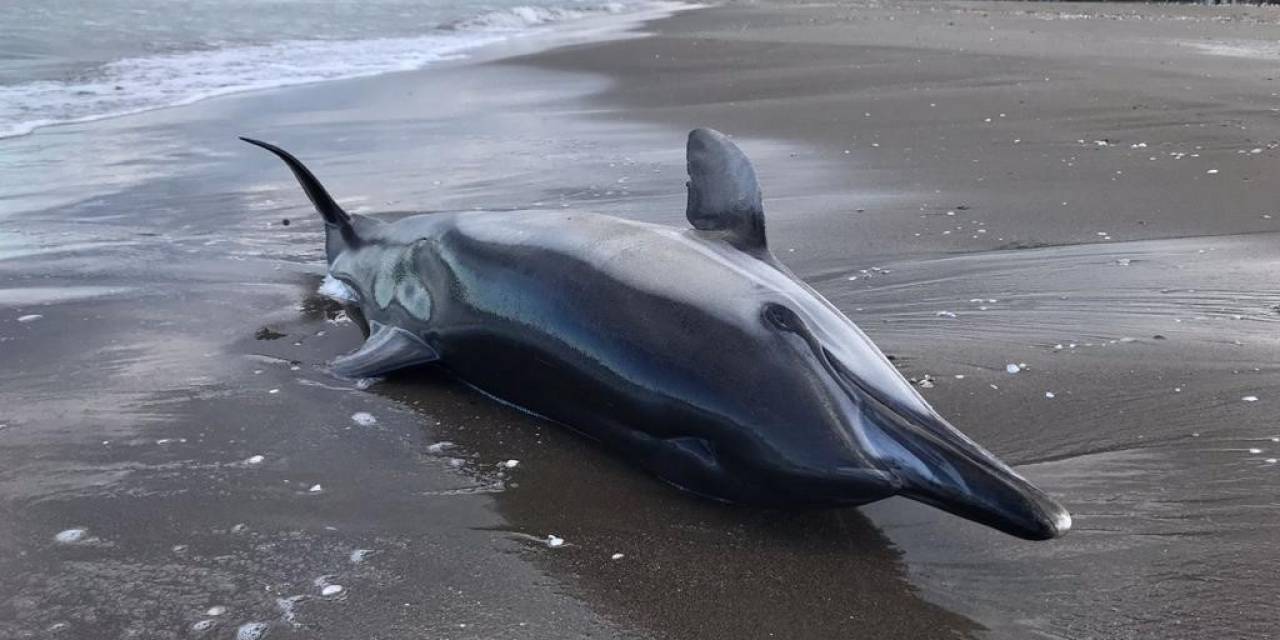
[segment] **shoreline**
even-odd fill
[[[0,131],[0,145],[5,140],[30,135],[39,129],[88,123],[186,106],[223,97],[330,82],[336,82],[419,71],[440,65],[478,63],[504,56],[525,54],[545,48],[553,48],[587,41],[618,37],[646,22],[706,6],[678,0],[652,0],[642,7],[619,13],[601,11],[595,15],[587,14],[556,22],[531,24],[522,32],[477,30],[473,32],[478,42],[445,48],[438,52],[439,57],[411,68],[389,68],[316,79],[296,79],[276,84],[254,85],[215,89],[163,103],[55,120],[43,120],[15,125],[10,132]],[[388,40],[325,41],[325,44],[366,45],[413,38],[399,38]],[[418,39],[445,37],[459,32],[441,27],[430,33],[420,35]],[[263,49],[317,44],[308,40],[256,46]],[[137,63],[139,59],[122,59],[103,64],[108,67],[126,62]],[[56,84],[56,81],[42,80],[35,83]],[[171,58],[178,58],[188,54],[171,54]]]

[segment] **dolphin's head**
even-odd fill
[[[765,291],[748,305],[757,308],[753,318],[744,313],[734,331],[751,340],[749,362],[752,372],[734,378],[734,384],[752,385],[750,414],[733,418],[743,429],[712,439],[703,449],[720,457],[715,462],[732,488],[754,494],[746,498],[785,503],[862,504],[898,494],[1024,539],[1045,540],[1065,534],[1072,520],[1063,507],[948,423],[930,407],[871,342],[852,323],[818,295],[797,281],[794,286]]]
[[[733,492],[768,494],[785,503],[800,501],[863,503],[898,494],[1023,538],[1038,540],[1060,536],[1071,527],[1068,511],[940,417],[861,331],[835,307],[778,262],[767,250],[759,186],[745,155],[726,136],[710,130],[694,130],[688,139],[689,219],[703,239],[752,283],[726,296],[728,324],[703,329],[741,337],[739,349],[749,357],[727,359],[740,365],[722,367],[720,375],[734,377],[734,385],[751,387],[750,413],[732,417],[743,429],[697,448],[723,457],[714,462],[735,472],[723,474],[722,481]],[[765,478],[752,483],[741,478]]]

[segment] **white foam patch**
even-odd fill
[[[1234,41],[1212,42],[1191,42],[1185,43],[1204,53],[1212,55],[1258,59],[1273,59],[1280,58],[1280,45],[1274,41],[1246,40],[1238,40]]]
[[[428,453],[435,454],[440,454],[454,447],[455,443],[448,441],[441,441],[430,445],[426,448]]]
[[[340,303],[355,303],[358,299],[354,291],[345,283],[335,278],[331,275],[327,274],[316,292],[321,295]]]
[[[278,609],[281,613],[281,621],[295,627],[299,626],[297,622],[297,618],[296,607],[297,603],[303,600],[305,596],[299,595],[277,598],[276,603]]]
[[[451,28],[484,31],[516,31],[556,22],[561,22],[604,13],[621,13],[627,7],[621,3],[615,2],[601,5],[570,8],[558,7],[523,6],[493,11],[474,17],[455,22]]]
[[[270,628],[269,623],[257,622],[250,622],[241,625],[237,630],[235,638],[238,640],[260,640],[266,636]]]
[[[28,323],[36,321],[42,319],[44,315],[38,314],[31,314],[27,315],[24,315],[17,318],[17,321],[21,323]]]
[[[351,419],[354,423],[360,426],[367,427],[375,425],[378,421],[376,417],[369,413],[365,412],[359,412],[352,414]]]
[[[329,585],[325,585],[321,590],[321,596],[330,597],[338,595],[344,591],[343,585],[331,584]]]

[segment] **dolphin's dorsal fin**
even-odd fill
[[[690,131],[687,146],[688,195],[686,216],[695,229],[715,232],[735,246],[748,252],[767,251],[761,192],[752,165],[743,152],[724,135],[714,130],[702,128]]]
[[[339,375],[350,378],[362,378],[378,376],[400,369],[439,360],[438,353],[421,339],[410,332],[401,328],[371,322],[371,333],[362,347],[354,352],[335,359],[332,365],[333,371]]]

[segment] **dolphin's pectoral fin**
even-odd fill
[[[761,193],[753,167],[743,152],[724,135],[711,129],[695,129],[689,133],[687,148],[688,194],[686,216],[693,227],[700,230],[719,232],[722,237],[735,246],[746,251],[765,250],[767,246]]]
[[[335,359],[331,366],[334,372],[344,377],[359,378],[378,376],[400,369],[439,360],[438,353],[420,338],[403,329],[386,325],[374,324],[372,332],[362,347],[354,352]]]

